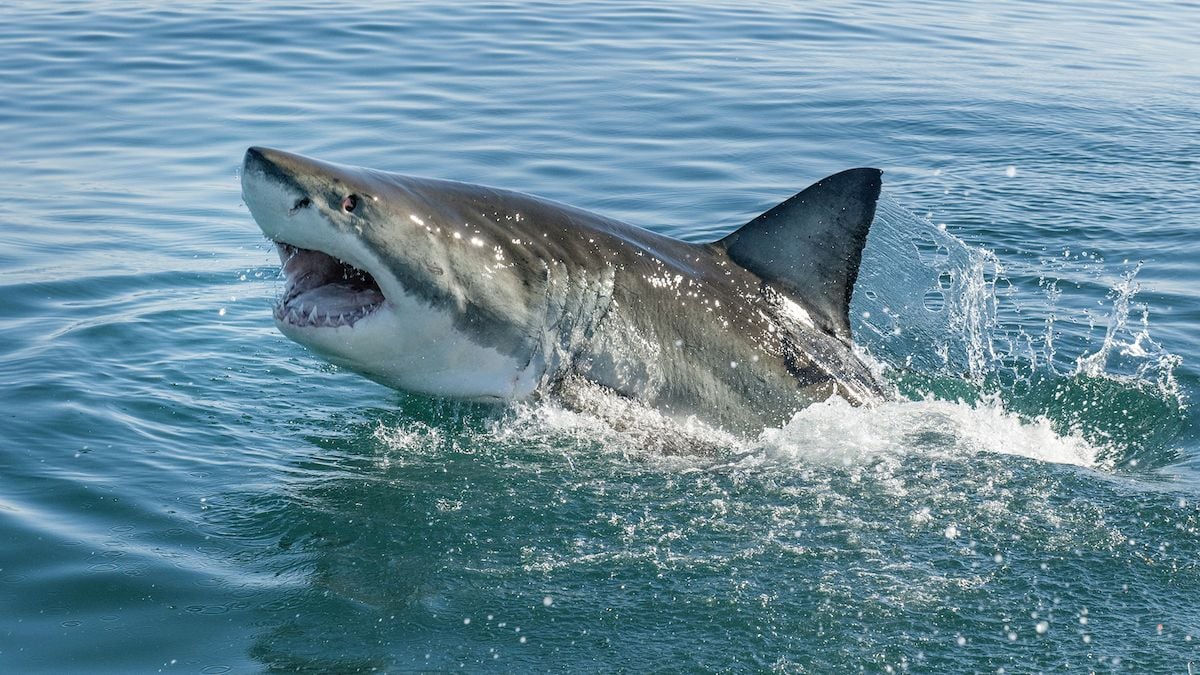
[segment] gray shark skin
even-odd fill
[[[785,423],[801,407],[837,395],[859,405],[886,397],[884,387],[853,351],[847,310],[880,189],[880,170],[854,169],[827,177],[715,243],[687,243],[579,209],[511,191],[339,165],[271,149],[252,147],[245,154],[241,178],[244,201],[265,235],[277,244],[288,285],[273,315],[281,332],[332,362],[393,388],[471,400],[506,401],[553,395],[570,402],[577,387],[594,388],[636,401],[675,419],[694,418],[743,435]]]

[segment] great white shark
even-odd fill
[[[277,247],[287,285],[273,313],[280,332],[332,362],[393,388],[458,399],[510,401],[548,395],[579,401],[570,391],[585,386],[636,401],[675,419],[692,418],[742,435],[783,424],[803,406],[837,395],[857,405],[886,397],[884,387],[853,347],[848,307],[882,183],[879,169],[850,169],[823,179],[713,243],[688,243],[570,206],[508,190],[340,165],[261,146],[245,153],[241,176],[243,199],[261,230]]]

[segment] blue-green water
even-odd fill
[[[1191,3],[878,2],[850,0],[815,9],[788,3],[409,3],[398,6],[316,3],[21,3],[0,7],[0,469],[0,672],[244,672],[286,670],[945,672],[1121,671],[1186,673],[1200,664],[1200,439],[1194,402],[1200,389],[1200,200],[1200,8]],[[269,145],[345,163],[522,189],[695,241],[723,234],[823,175],[855,165],[883,167],[885,191],[854,301],[855,333],[904,398],[869,410],[826,404],[715,457],[661,456],[654,428],[621,432],[549,405],[503,410],[405,396],[328,366],[274,332],[269,309],[280,288],[275,258],[240,202],[237,164],[248,144]]]

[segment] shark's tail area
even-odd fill
[[[881,187],[881,170],[872,168],[856,168],[837,173],[818,182],[759,216],[714,244],[724,247],[732,260],[782,291],[798,298],[832,334],[846,341],[850,341],[849,306],[868,232],[873,220]]]

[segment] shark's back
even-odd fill
[[[802,405],[837,395],[857,404],[883,397],[883,389],[872,371],[852,349],[848,312],[853,287],[880,189],[879,171],[872,169],[856,169],[831,176],[775,207],[723,239],[708,244],[689,244],[605,219],[593,230],[619,238],[619,243],[594,244],[597,256],[611,255],[607,267],[613,271],[612,303],[575,365],[591,381],[676,415],[696,415],[734,429],[749,430],[783,422]]]

